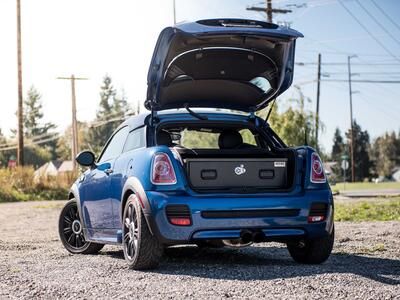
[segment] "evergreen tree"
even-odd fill
[[[48,138],[52,130],[56,129],[56,125],[50,122],[43,123],[43,119],[44,115],[42,111],[43,107],[41,100],[41,96],[37,89],[33,86],[27,91],[27,96],[24,100],[24,110],[23,114],[24,134],[27,142],[31,141],[36,142]],[[24,147],[25,164],[37,167],[48,161],[56,158],[56,140],[49,140],[49,141],[42,143]],[[12,150],[6,154],[12,155],[16,155],[16,150]],[[13,134],[16,135],[16,130],[12,130]]]
[[[371,155],[373,159],[376,172],[376,175],[381,176],[387,177],[387,178],[391,177],[393,170],[397,163],[397,150],[398,152],[397,145],[398,141],[395,133],[394,132],[390,133],[386,133],[382,136],[378,137],[375,141],[373,146],[371,150]]]
[[[112,80],[110,76],[106,75],[103,80],[100,90],[100,99],[99,108],[96,115],[96,118],[92,126],[89,130],[87,140],[89,145],[91,146],[95,153],[99,154],[109,138],[122,121],[129,109],[129,107],[125,95],[119,96],[116,90],[112,84]]]
[[[358,123],[354,119],[353,126],[354,134],[353,132],[354,142],[354,152],[355,174],[355,181],[362,181],[370,176],[370,167],[371,165],[369,153],[370,147],[370,140],[368,131],[363,131]],[[348,144],[351,145],[350,140],[351,142],[351,130],[345,133],[348,140]],[[350,166],[349,170],[351,170],[351,158],[350,161]]]
[[[25,137],[30,138],[41,135],[46,134],[53,129],[57,127],[52,123],[46,123],[42,124],[41,121],[43,118],[42,106],[40,93],[33,86],[28,90],[27,97],[24,101],[24,114],[23,118],[24,126],[24,131]]]
[[[341,157],[344,153],[345,149],[345,146],[344,141],[339,128],[336,128],[335,131],[333,140],[333,144],[332,148],[331,157],[332,160],[337,162],[340,163],[342,159]]]

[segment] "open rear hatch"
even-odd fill
[[[190,107],[225,108],[249,112],[258,110],[267,106],[269,102],[281,94],[291,85],[293,77],[295,46],[295,39],[303,36],[300,32],[273,24],[257,21],[234,19],[215,19],[183,24],[173,27],[168,27],[161,32],[153,55],[148,75],[148,82],[147,99],[145,105],[148,109],[159,110],[184,107],[186,105]]]

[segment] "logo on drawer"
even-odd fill
[[[286,162],[274,162],[274,167],[285,167],[286,166]]]
[[[241,164],[241,165],[235,168],[234,171],[236,175],[241,175],[245,173],[246,171],[246,169],[245,169],[243,164]]]

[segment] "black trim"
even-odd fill
[[[309,216],[322,216],[326,217],[328,209],[328,205],[327,203],[317,202],[313,202],[311,205],[309,213]]]
[[[299,215],[300,209],[264,209],[262,210],[235,210],[213,211],[202,211],[200,215],[204,218],[251,218],[274,217],[294,217]]]

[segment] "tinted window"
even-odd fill
[[[183,147],[191,149],[193,148],[202,149],[218,149],[218,141],[219,133],[207,132],[204,131],[190,130],[185,129],[183,132],[181,132],[182,137],[180,143]]]
[[[145,134],[144,127],[137,129],[129,133],[128,136],[123,152],[125,152],[143,147],[145,147]]]
[[[119,131],[115,133],[111,140],[106,147],[106,148],[103,152],[101,157],[98,162],[103,162],[115,158],[121,154],[125,143],[127,134],[129,129],[127,128],[129,127],[124,127],[119,130]]]
[[[257,146],[257,141],[256,143],[255,137],[252,132],[248,129],[244,129],[239,131],[239,132],[242,136],[243,140],[243,142],[252,145]]]

